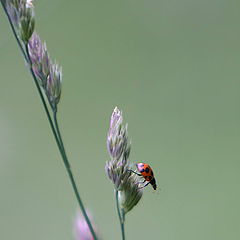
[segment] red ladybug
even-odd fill
[[[157,187],[155,177],[154,179],[154,174],[151,168],[148,164],[144,163],[137,163],[136,165],[138,170],[140,173],[140,174],[135,172],[131,170],[131,172],[132,172],[138,175],[139,176],[145,177],[143,178],[145,179],[143,183],[147,181],[147,185],[146,183],[143,187],[145,187],[150,184],[151,184],[154,190],[156,190]]]

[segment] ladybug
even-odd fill
[[[154,174],[151,168],[148,164],[144,163],[137,163],[136,165],[138,170],[140,173],[140,174],[135,172],[131,170],[131,172],[132,172],[138,175],[139,176],[145,177],[143,178],[145,179],[143,183],[147,182],[148,183],[143,186],[144,187],[145,187],[150,184],[151,184],[154,190],[156,190],[157,187],[155,177],[154,179]]]

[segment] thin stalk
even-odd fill
[[[123,208],[122,210],[122,217],[123,225],[125,222],[125,212]]]
[[[121,213],[119,205],[118,194],[118,190],[115,191],[116,202],[117,210],[120,224],[122,236],[122,240],[125,240],[125,229],[124,229],[125,215],[123,208],[122,210],[122,216]]]
[[[97,237],[90,221],[87,214],[83,203],[80,196],[72,171],[66,154],[64,144],[62,138],[61,133],[58,122],[57,115],[57,110],[54,110],[53,117],[54,115],[54,122],[59,139],[63,152],[64,159],[64,163],[69,176],[70,180],[72,186],[76,197],[79,204],[79,206],[86,221],[93,237],[94,239],[95,240],[97,239]]]
[[[65,149],[65,148],[62,138],[61,133],[58,122],[57,115],[57,107],[55,108],[52,107],[53,115],[53,119],[56,132],[56,133],[58,137],[59,143],[61,147],[63,156],[63,161],[67,164],[65,165],[69,168],[71,168],[68,159]]]

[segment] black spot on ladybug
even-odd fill
[[[149,168],[147,168],[149,167],[145,168],[145,172],[148,173],[149,172]]]
[[[141,169],[140,172],[142,173],[146,170],[143,169]]]

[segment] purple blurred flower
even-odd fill
[[[74,223],[74,234],[75,240],[92,240],[95,238],[93,238],[88,226],[87,223],[82,215],[78,212],[75,218]],[[90,214],[90,217],[88,212],[88,215],[92,223],[92,218]],[[97,227],[93,226],[94,230],[96,233],[97,234],[96,228]]]

